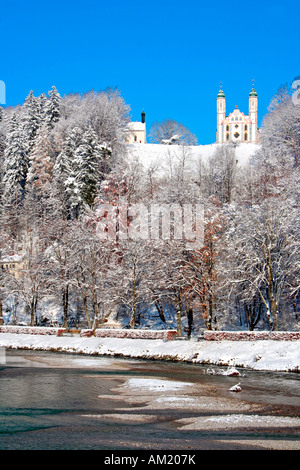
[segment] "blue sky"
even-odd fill
[[[0,78],[6,85],[6,104],[12,106],[22,103],[31,89],[36,96],[51,89],[54,84],[62,96],[71,92],[85,92],[93,89],[98,91],[111,87],[118,87],[126,103],[130,105],[132,120],[139,120],[142,109],[146,112],[147,129],[154,122],[170,118],[182,123],[195,133],[200,144],[208,144],[215,141],[216,121],[216,98],[221,80],[227,100],[227,113],[231,112],[237,104],[241,111],[248,115],[248,96],[254,79],[259,98],[259,123],[263,118],[272,97],[282,84],[290,84],[300,73],[299,32],[300,0],[203,1],[197,0],[86,0],[82,3],[76,0],[28,1],[12,0],[1,4],[0,13],[1,57]]]

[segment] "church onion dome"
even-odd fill
[[[255,87],[253,87],[249,95],[249,96],[254,97],[252,96],[257,97],[258,96],[256,90],[253,88]]]
[[[225,95],[223,91],[222,87],[221,87],[217,96],[217,98],[225,98]]]

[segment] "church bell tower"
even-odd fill
[[[258,114],[258,96],[256,91],[254,87],[254,83],[253,81],[253,86],[251,91],[249,95],[249,118],[251,122],[251,130],[250,141],[254,143],[257,143],[258,139],[258,118],[257,120]]]
[[[226,100],[225,95],[222,88],[222,84],[221,84],[219,92],[217,96],[217,129],[216,142],[218,143],[222,143],[223,141],[223,136],[224,132],[223,125],[224,127],[223,121],[225,120],[226,114]]]

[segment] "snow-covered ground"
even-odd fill
[[[286,371],[300,372],[300,340],[290,341],[260,340],[256,341],[217,341],[175,340],[171,341],[121,338],[106,338],[71,336],[52,336],[4,333],[0,333],[0,346],[3,352],[7,348],[57,351],[91,355],[121,356],[125,357],[164,360],[183,361],[198,363],[241,367],[255,370]]]
[[[128,156],[137,162],[137,160],[143,165],[145,169],[152,168],[159,172],[164,171],[168,172],[170,169],[170,165],[180,161],[184,151],[186,158],[185,167],[196,170],[199,165],[199,161],[205,164],[221,144],[216,144],[192,146],[183,147],[179,145],[145,144],[132,144],[127,146]],[[243,166],[247,165],[251,156],[255,154],[259,147],[257,144],[243,143],[236,147],[236,158],[239,165]]]

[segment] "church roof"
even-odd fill
[[[257,96],[257,93],[255,89],[254,90],[254,85],[249,95],[250,96]]]
[[[127,124],[127,128],[131,131],[144,131],[145,129],[145,123],[139,122],[130,122]]]
[[[223,91],[222,87],[221,85],[219,92],[217,96],[217,98],[221,98],[219,97],[224,98],[225,98],[225,95]]]

